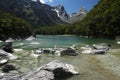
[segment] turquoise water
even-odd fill
[[[96,38],[98,39],[92,38],[85,38],[77,36],[68,36],[54,35],[55,36],[51,35],[37,35],[36,39],[32,41],[28,41],[24,40],[16,41],[14,43],[14,47],[17,48],[30,49],[34,49],[43,48],[52,47],[50,48],[54,47],[55,44],[57,47],[67,47],[73,45],[74,44],[78,45],[76,44],[87,44],[102,43],[108,43],[113,44],[116,42],[113,40],[104,39]],[[33,42],[37,42],[40,44],[30,44]]]
[[[57,56],[53,54],[40,54],[42,55],[38,58],[34,58],[36,57],[31,56],[31,50],[37,49],[39,48],[54,47],[55,44],[58,47],[66,47],[70,46],[74,44],[78,45],[79,44],[86,44],[103,43],[116,44],[116,41],[114,40],[103,39],[97,38],[98,39],[92,38],[86,38],[75,36],[64,36],[56,35],[58,36],[44,35],[37,35],[36,39],[32,41],[20,40],[14,42],[13,45],[14,48],[22,48],[26,50],[19,52],[12,53],[15,55],[20,58],[17,58],[19,59],[13,61],[9,61],[10,64],[14,64],[18,69],[19,67],[19,71],[24,72],[22,73],[27,72],[28,72],[32,70],[36,70],[37,68],[54,60],[57,59],[63,62],[68,63],[75,66],[80,73],[80,75],[77,75],[69,78],[67,79],[59,79],[62,80],[90,80],[89,78],[92,77],[95,79],[90,79],[92,80],[96,80],[98,77],[103,78],[99,76],[95,76],[94,72],[90,73],[84,72],[84,70],[85,68],[86,70],[86,66],[84,69],[84,66],[84,65],[88,65],[86,61],[87,60],[82,57],[85,55],[81,55],[79,52],[79,55],[75,56]],[[30,44],[33,42],[37,42],[40,44]],[[0,44],[4,44],[2,43],[0,43]],[[85,75],[81,75],[81,74],[83,74]],[[80,64],[82,63],[83,65]],[[104,80],[106,79],[101,79]],[[94,75],[92,75],[93,73]],[[99,80],[101,80],[100,78]]]

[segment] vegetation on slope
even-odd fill
[[[24,20],[17,17],[15,17],[9,14],[2,11],[0,11],[0,40],[4,40],[10,37],[15,38],[24,38],[30,36],[32,33],[30,28],[31,26],[25,21]]]
[[[98,4],[95,6],[94,7],[87,15],[83,20],[76,24],[68,25],[68,27],[64,27],[64,32],[63,29],[59,29],[63,27],[59,26],[58,25],[57,29],[54,29],[54,27],[50,28],[52,27],[47,27],[43,29],[41,28],[39,29],[39,33],[43,33],[41,32],[44,31],[44,34],[49,34],[47,30],[48,30],[51,32],[49,33],[56,32],[58,35],[60,31],[63,34],[73,34],[86,36],[91,37],[100,37],[112,39],[115,39],[116,36],[120,36],[120,14],[119,16],[120,8],[120,0],[100,0]],[[37,32],[38,34],[38,31]]]

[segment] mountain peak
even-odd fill
[[[87,13],[87,10],[85,8],[81,7],[79,11],[79,12],[83,12]]]

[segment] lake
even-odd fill
[[[20,58],[17,58],[19,59],[13,61],[9,61],[9,64],[13,64],[14,65],[18,68],[19,68],[19,71],[24,72],[22,73],[27,72],[28,72],[32,70],[36,70],[39,67],[45,64],[49,63],[49,62],[57,59],[63,62],[68,63],[73,65],[78,69],[76,70],[80,71],[80,75],[78,75],[71,77],[67,79],[59,79],[62,80],[89,80],[92,76],[92,79],[91,80],[97,80],[95,79],[100,80],[105,80],[107,79],[103,79],[101,78],[104,78],[99,75],[101,74],[96,74],[95,76],[95,71],[91,71],[91,68],[89,71],[89,66],[92,65],[89,61],[89,55],[84,55],[80,54],[80,53],[76,56],[57,56],[53,54],[41,54],[40,58],[38,59],[32,56],[31,55],[31,50],[35,50],[39,48],[49,48],[47,47],[53,48],[55,44],[57,47],[61,47],[65,48],[74,44],[78,45],[79,44],[88,44],[103,43],[116,44],[116,41],[112,40],[104,39],[96,38],[98,39],[92,38],[85,38],[77,36],[74,36],[70,35],[72,36],[55,35],[54,36],[50,35],[37,35],[36,39],[32,41],[20,40],[18,40],[13,43],[13,47],[16,48],[20,48],[24,49],[24,51],[12,53]],[[99,79],[96,78],[100,77],[100,79]],[[87,56],[88,56],[88,58],[86,58]],[[0,44],[2,44],[1,42]]]
[[[57,47],[67,47],[72,45],[75,44],[75,45],[80,44],[89,44],[102,43],[106,43],[115,44],[115,41],[113,40],[104,39],[98,38],[97,39],[93,38],[87,38],[76,36],[68,35],[70,36],[58,35],[37,35],[36,39],[33,41],[29,41],[23,40],[15,41],[13,45],[15,48],[31,49],[45,48],[50,47],[50,48],[54,47],[55,44]],[[36,43],[37,41],[37,45]]]

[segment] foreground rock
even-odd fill
[[[55,60],[47,64],[42,66],[38,69],[36,71],[32,71],[25,74],[21,74],[17,75],[18,74],[11,75],[13,74],[9,75],[11,74],[5,74],[1,76],[0,80],[54,80],[60,78],[58,79],[66,77],[68,78],[72,76],[72,75],[76,75],[80,73],[79,72],[75,70],[74,66],[73,66],[69,64],[64,63],[58,60]]]

